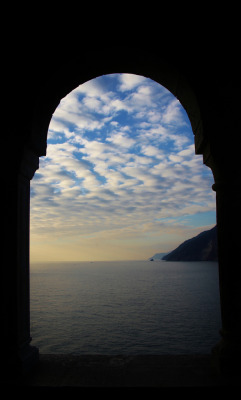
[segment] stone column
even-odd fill
[[[240,233],[241,225],[241,191],[240,176],[236,175],[236,179],[234,179],[234,171],[226,171],[224,175],[215,180],[213,188],[216,192],[217,223],[218,245],[219,272],[220,290],[221,315],[222,319],[221,340],[213,350],[213,354],[218,366],[220,372],[233,374],[241,371],[241,263],[240,259],[241,255],[241,237]]]
[[[38,158],[30,149],[25,148],[21,157],[21,161],[18,169],[13,172],[6,189],[7,195],[7,203],[5,207],[5,243],[3,252],[6,257],[4,263],[2,271],[2,285],[1,296],[3,299],[3,324],[4,328],[1,333],[3,350],[1,352],[6,374],[22,374],[31,369],[38,360],[38,349],[30,345],[31,340],[30,333],[30,302],[29,279],[29,230],[30,198],[30,182],[38,166]]]

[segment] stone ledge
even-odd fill
[[[2,382],[2,385],[38,388],[95,387],[195,387],[240,386],[240,380],[233,381],[222,379],[218,376],[213,367],[210,355],[140,355],[130,356],[118,355],[114,356],[102,355],[40,355],[40,359],[39,364],[30,376],[21,379],[17,381]]]

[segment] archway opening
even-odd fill
[[[148,78],[142,76],[129,74],[112,74],[99,77],[80,86],[62,100],[53,117],[49,128],[47,157],[41,160],[39,173],[36,174],[32,186],[31,215],[31,258],[34,272],[33,261],[44,262],[54,261],[63,263],[85,261],[92,262],[104,261],[147,260],[155,253],[167,253],[183,241],[192,237],[215,224],[215,205],[214,194],[211,190],[212,180],[211,171],[202,165],[202,161],[195,155],[192,129],[187,115],[180,103],[168,90]],[[40,274],[47,271],[41,266]],[[109,269],[107,276],[112,276]],[[215,334],[219,331],[215,326]]]

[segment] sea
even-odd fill
[[[214,262],[170,262],[162,261],[71,262],[31,263],[30,281],[31,327],[32,345],[37,346],[41,354],[70,354],[74,355],[95,354],[111,355],[178,354],[209,354],[213,346],[220,340],[219,331],[221,327],[218,275],[218,264]]]

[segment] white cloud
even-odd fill
[[[133,146],[136,142],[136,141],[128,136],[124,133],[120,132],[113,132],[110,137],[109,136],[106,140],[116,145],[116,146],[120,146],[125,148],[129,148]]]
[[[141,147],[142,149],[142,153],[147,156],[153,157],[162,158],[163,151],[156,147],[152,145],[145,145]]]
[[[186,149],[185,149],[181,151],[177,154],[179,154],[179,156],[187,157],[192,156],[196,153],[195,152],[194,144],[189,145]],[[197,156],[196,158],[198,159]]]
[[[119,86],[119,90],[122,91],[128,91],[132,90],[137,86],[142,83],[146,81],[146,78],[143,77],[138,75],[130,74],[120,74],[119,77],[120,84]]]
[[[179,163],[184,159],[178,155],[174,155],[172,153],[169,157],[170,160],[175,163]]]
[[[53,118],[50,123],[49,130],[56,131],[60,128],[62,132],[67,133],[68,138],[70,130],[68,127],[69,125],[73,124],[75,129],[82,131],[89,130],[94,131],[92,130],[97,130],[101,129],[104,125],[106,121],[105,119],[99,119],[95,116],[94,116],[89,112],[84,109],[84,107],[82,111],[81,109],[76,112],[71,112],[63,108],[63,109],[59,110],[57,114]],[[73,130],[73,128],[70,129]]]
[[[83,94],[89,97],[101,97],[106,95],[106,90],[102,83],[101,85],[101,80],[97,79],[93,79],[82,84],[76,88],[74,92],[78,96],[79,94]],[[70,95],[66,96],[69,97],[69,96]]]
[[[177,125],[178,124],[183,123],[183,116],[181,110],[181,105],[178,99],[173,99],[168,105],[165,110],[162,117],[163,122],[167,124],[173,124]]]

